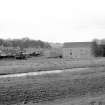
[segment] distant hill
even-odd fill
[[[31,47],[38,48],[51,48],[51,45],[47,42],[46,42],[39,40],[35,40],[27,38],[24,38],[20,39],[11,39],[3,40],[5,39],[0,39],[0,46],[9,47],[14,47],[27,48]]]

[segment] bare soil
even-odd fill
[[[67,98],[62,100],[58,99],[60,100],[56,100],[52,102],[48,102],[38,103],[34,103],[30,102],[26,104],[23,103],[17,104],[14,105],[105,105],[105,95],[97,95],[99,96],[95,96],[93,97],[89,96],[81,97],[73,99],[67,99]]]

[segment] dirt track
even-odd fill
[[[36,76],[50,74],[57,74],[65,72],[72,72],[70,73],[75,72],[80,72],[85,71],[90,69],[88,68],[74,68],[72,69],[56,70],[46,71],[42,71],[32,72],[24,73],[10,74],[4,75],[0,75],[0,79],[5,78],[16,78],[21,77],[32,76]],[[100,68],[102,68],[101,66]]]

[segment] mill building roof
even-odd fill
[[[63,44],[63,48],[68,48],[81,47],[90,47],[92,43],[90,42],[66,42]]]

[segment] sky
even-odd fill
[[[9,39],[28,37],[31,39],[46,41],[51,42],[57,42],[61,43],[66,42],[74,42],[79,41],[77,42],[86,41],[90,41],[94,39],[101,39],[105,38],[105,4],[104,0],[0,0],[0,38],[6,39],[11,38]]]

